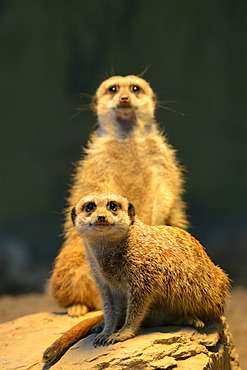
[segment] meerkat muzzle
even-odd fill
[[[132,108],[132,106],[129,100],[125,100],[127,101],[123,100],[123,102],[121,99],[118,105],[118,108]]]
[[[103,227],[101,228],[105,227],[110,226],[110,224],[108,220],[105,216],[101,215],[103,216],[98,216],[96,220],[93,224],[93,226],[99,227]]]

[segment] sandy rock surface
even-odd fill
[[[55,370],[70,369],[114,369],[118,370],[123,369],[169,369],[173,368],[182,369],[212,369],[217,370],[238,369],[237,362],[230,364],[230,353],[234,358],[234,352],[231,352],[231,339],[225,326],[219,323],[210,325],[203,331],[198,331],[191,327],[163,327],[148,329],[143,329],[137,337],[127,341],[106,347],[93,347],[94,333],[76,344],[55,364],[50,368]],[[0,325],[1,341],[0,352],[1,368],[10,370],[19,369],[50,369],[42,363],[42,357],[44,350],[64,332],[81,320],[81,318],[73,318],[61,313],[40,313],[26,316]],[[96,313],[89,313],[86,317],[92,316]]]

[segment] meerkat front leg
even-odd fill
[[[107,344],[113,344],[117,342],[121,342],[134,337],[139,329],[142,322],[147,315],[150,304],[150,298],[146,297],[144,291],[143,291],[141,295],[140,292],[132,293],[129,298],[127,306],[127,311],[125,323],[123,327],[116,333],[112,334],[108,339]]]
[[[100,289],[102,294],[104,314],[104,324],[100,323],[99,327],[98,325],[92,330],[96,330],[100,329],[100,325],[103,327],[102,332],[97,335],[93,343],[95,347],[101,345],[106,345],[109,337],[116,331],[122,316],[123,308],[120,307],[121,303],[121,298],[110,289],[110,288],[106,286],[102,287],[101,285]]]

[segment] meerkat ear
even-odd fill
[[[134,223],[135,209],[133,204],[131,203],[129,203],[128,208],[128,214],[131,221],[131,225],[132,224]]]
[[[76,211],[74,206],[71,211],[71,217],[74,227],[75,225]]]
[[[97,99],[96,95],[95,94],[92,98],[91,102],[90,107],[94,113],[96,113]]]

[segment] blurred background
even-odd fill
[[[143,0],[127,0],[123,1],[97,0],[85,1],[1,0],[0,5],[0,119],[1,128],[0,163],[1,168],[0,181],[0,293],[13,294],[42,291],[62,241],[61,235],[64,209],[74,163],[80,159],[90,133],[95,128],[96,118],[89,109],[90,99],[99,84],[107,77],[113,74],[139,74],[149,66],[144,76],[150,83],[163,105],[184,115],[158,107],[157,119],[172,145],[177,149],[179,160],[186,167],[187,187],[185,198],[187,202],[192,234],[203,243],[214,262],[221,265],[229,274],[235,285],[247,285],[247,226],[247,194],[246,190],[247,174],[247,42],[247,4],[246,0],[199,1],[155,0],[151,2]],[[80,113],[71,119],[75,113]]]

